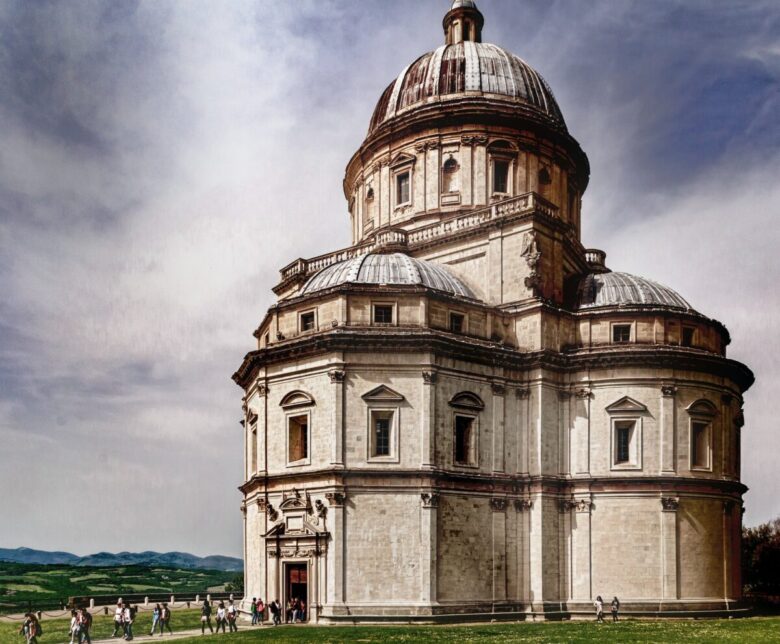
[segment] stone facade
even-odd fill
[[[434,104],[407,97],[408,70],[383,94],[366,140],[348,165],[344,185],[352,222],[352,247],[285,266],[275,291],[279,298],[256,330],[257,345],[233,377],[244,391],[245,464],[244,503],[246,596],[284,601],[297,594],[308,603],[308,620],[319,622],[509,617],[562,617],[590,613],[594,596],[619,596],[625,610],[638,613],[727,612],[740,608],[739,550],[742,496],[739,459],[743,392],[752,384],[752,372],[725,356],[730,336],[723,325],[695,311],[676,293],[650,281],[607,270],[602,251],[586,250],[580,243],[580,203],[589,175],[587,159],[549,102],[493,90],[451,92]],[[498,48],[481,44],[482,16],[472,3],[455,2],[444,23],[448,43],[434,63],[454,47],[464,47],[467,69]],[[313,288],[312,277],[330,269],[326,287]],[[587,289],[602,289],[594,301]]]

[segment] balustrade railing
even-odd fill
[[[558,217],[558,207],[532,192],[507,199],[478,210],[472,211],[409,231],[397,228],[379,228],[370,239],[357,245],[308,259],[299,258],[280,270],[282,282],[294,277],[305,277],[333,264],[367,254],[385,247],[404,247],[412,249],[456,233],[462,232],[478,227],[487,222],[529,212],[537,211],[551,217]]]

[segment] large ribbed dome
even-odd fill
[[[433,263],[411,257],[402,253],[368,254],[333,264],[323,269],[311,277],[302,289],[302,294],[308,294],[346,283],[386,285],[420,285],[462,297],[477,299],[469,287],[442,267]]]
[[[672,289],[648,279],[621,272],[599,272],[586,275],[579,283],[575,308],[582,310],[614,306],[658,306],[691,311],[692,307],[685,299]]]
[[[376,106],[369,128],[369,134],[386,122],[414,108],[434,102],[482,96],[509,102],[519,108],[529,110],[555,128],[566,131],[563,117],[551,90],[544,79],[532,68],[520,58],[498,46],[487,43],[465,41],[443,46],[422,56],[402,71],[396,80],[387,87]]]

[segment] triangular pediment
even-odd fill
[[[628,396],[624,396],[610,405],[606,407],[606,411],[610,413],[624,412],[643,413],[648,412],[647,407],[643,404]]]
[[[362,395],[362,398],[367,401],[374,402],[400,402],[404,400],[404,396],[388,387],[384,385],[381,385]]]
[[[407,164],[414,164],[416,161],[416,157],[405,153],[400,153],[391,159],[389,166],[393,168]]]
[[[276,523],[262,536],[266,538],[272,537],[282,539],[287,538],[289,539],[319,536],[320,538],[328,534],[325,530],[312,524],[304,516],[295,528],[288,527],[288,522],[283,520]]]
[[[279,506],[279,510],[286,512],[292,510],[308,510],[310,506],[308,502],[308,498],[306,497],[291,496],[283,501]]]

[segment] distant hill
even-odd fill
[[[26,548],[8,549],[0,548],[0,561],[19,563],[50,564],[62,564],[80,566],[110,566],[125,565],[158,566],[191,569],[206,569],[228,571],[243,571],[243,561],[237,558],[215,555],[200,557],[185,552],[175,552],[161,553],[150,551],[138,553],[123,552],[117,553],[102,552],[82,557],[66,552],[49,552]]]

